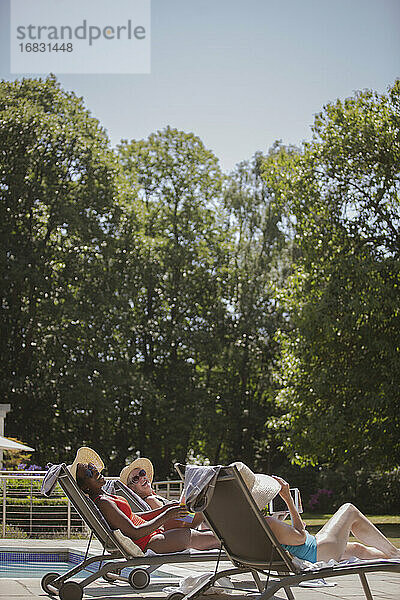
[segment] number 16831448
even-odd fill
[[[56,43],[43,43],[45,42],[38,43],[36,42],[32,43],[29,42],[25,43],[20,43],[19,46],[20,52],[73,52],[73,43],[64,43],[60,44]]]

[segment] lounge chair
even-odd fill
[[[121,496],[127,500],[133,512],[144,512],[142,511],[152,510],[152,508],[137,494],[125,485],[122,481],[118,480],[108,480],[102,489],[106,492],[112,494]]]
[[[118,495],[126,499],[134,513],[152,510],[151,506],[137,494],[121,481],[117,479],[118,480],[108,480],[102,489],[111,494]],[[149,575],[159,567],[156,563],[155,565],[147,567],[146,570]],[[226,556],[224,556],[225,560]]]
[[[260,600],[270,599],[277,591],[283,588],[289,600],[296,600],[290,588],[304,581],[354,574],[359,576],[367,600],[374,600],[365,573],[379,571],[400,572],[400,560],[386,560],[364,561],[320,568],[312,571],[303,569],[295,563],[290,553],[282,548],[257,506],[236,467],[222,467],[217,478],[213,494],[203,512],[210,526],[220,541],[227,555],[236,568],[221,571],[212,575],[208,579],[185,596],[178,592],[171,594],[168,600],[178,600],[184,596],[186,600],[191,600],[203,593],[222,577],[246,572],[250,572],[261,595]],[[177,464],[176,468],[180,476],[184,480],[185,466]],[[267,575],[267,583],[263,585],[259,573]]]
[[[148,586],[150,579],[150,574],[154,569],[163,565],[179,563],[213,561],[220,560],[221,554],[218,550],[199,551],[189,550],[184,552],[164,554],[144,554],[132,540],[122,534],[119,530],[115,531],[111,529],[95,503],[82,492],[76,483],[66,465],[61,464],[58,476],[58,481],[66,495],[92,533],[84,560],[78,565],[62,575],[55,573],[47,573],[42,579],[41,584],[44,591],[49,594],[58,594],[61,600],[82,600],[84,587],[101,577],[110,583],[117,580],[127,582],[136,590],[141,590]],[[103,546],[103,552],[99,555],[88,557],[89,547],[93,533]],[[93,563],[99,563],[98,568],[90,575],[79,581],[70,581],[73,577]],[[133,568],[127,577],[121,576],[121,571],[126,568]]]

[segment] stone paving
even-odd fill
[[[166,566],[162,569],[177,579],[162,580],[158,583],[153,583],[144,591],[136,592],[128,585],[120,582],[113,584],[106,584],[102,579],[85,588],[84,600],[166,600],[167,595],[163,590],[165,586],[170,586],[181,577],[213,571],[215,567],[215,563],[193,563],[177,566]],[[296,600],[361,600],[365,598],[358,576],[353,575],[326,580],[337,584],[333,587],[304,588],[298,587],[292,588]],[[51,598],[40,588],[40,579],[0,579],[0,600],[26,600]],[[400,573],[367,574],[374,600],[400,600]],[[19,550],[36,548],[65,550],[67,549],[84,551],[86,546],[86,540],[7,540],[0,540],[0,548],[14,548]],[[207,595],[208,600],[240,600],[251,595],[250,590],[254,590],[254,586],[248,575],[242,575],[234,579],[238,589],[231,594]],[[274,596],[275,600],[287,600],[285,593],[283,589]],[[95,549],[97,543],[93,543],[91,548]]]

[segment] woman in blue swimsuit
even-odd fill
[[[295,505],[289,490],[289,484],[280,477],[273,476],[281,485],[280,495],[286,503],[292,519],[292,526],[273,517],[266,517],[269,526],[283,547],[296,557],[312,562],[334,560],[339,561],[353,556],[364,559],[400,558],[400,549],[396,548],[355,506],[349,503],[343,505],[329,520],[315,536],[308,533]],[[361,542],[348,542],[351,533]]]

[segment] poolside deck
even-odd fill
[[[136,592],[128,585],[119,582],[111,585],[99,580],[85,589],[84,599],[97,600],[166,600],[166,595],[162,588],[172,584],[164,582],[150,585],[145,591]],[[337,577],[335,587],[302,588],[298,587],[292,588],[296,600],[365,600],[358,577],[354,576]],[[28,600],[50,598],[42,590],[40,586],[40,579],[24,579],[19,580],[7,579],[0,579],[0,600]],[[52,549],[63,550],[67,549],[85,551],[87,542],[83,540],[48,540],[0,539],[0,548],[27,549]],[[375,600],[400,600],[400,574],[370,574],[368,579]],[[205,564],[194,563],[163,567],[163,570],[177,577],[181,577],[213,571],[215,564],[211,563]],[[244,575],[235,579],[241,587],[253,589],[253,584],[248,576]],[[240,600],[249,594],[237,589],[232,595],[234,600]],[[281,590],[274,598],[278,600],[287,600],[285,593]],[[227,596],[223,595],[213,596],[208,595],[206,598],[223,600]],[[96,547],[97,542],[92,542],[92,548]]]

